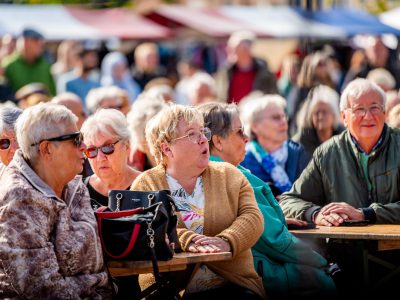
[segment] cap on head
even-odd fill
[[[21,36],[21,37],[26,38],[39,39],[43,40],[44,38],[44,36],[42,34],[35,30],[31,28],[26,28],[22,31]]]

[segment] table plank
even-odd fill
[[[373,224],[375,225],[349,227],[341,226],[337,227],[333,226],[319,226],[315,229],[301,230],[290,230],[291,233],[298,237],[319,238],[326,238],[349,239],[372,240],[387,240],[400,241],[400,225],[393,225]]]
[[[161,272],[167,272],[171,271],[184,270],[188,264],[209,262],[216,261],[221,261],[228,260],[232,258],[232,252],[210,253],[199,253],[183,252],[181,253],[176,253],[172,259],[168,261],[159,261],[158,265]],[[109,261],[107,264],[109,269],[112,276],[120,276],[127,275],[148,273],[152,272],[152,265],[151,261]]]

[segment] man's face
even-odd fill
[[[44,50],[44,42],[42,39],[34,38],[25,38],[25,49],[29,51],[31,55],[30,56],[34,58],[37,58],[41,56]]]
[[[373,143],[377,142],[382,132],[384,126],[386,114],[383,105],[382,99],[379,93],[371,90],[361,95],[357,98],[349,97],[349,108],[342,112],[342,117],[345,125],[356,140],[361,144],[369,142]]]

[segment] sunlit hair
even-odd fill
[[[92,115],[84,122],[82,126],[81,131],[83,135],[84,141],[87,145],[95,143],[100,137],[111,138],[115,137],[123,141],[130,141],[130,133],[125,115],[121,112],[115,109],[99,109],[96,113]]]
[[[394,106],[389,113],[387,121],[388,125],[393,128],[400,128],[400,104],[398,104]]]
[[[384,91],[378,85],[374,83],[369,80],[362,78],[357,78],[349,83],[343,91],[340,100],[340,111],[345,111],[349,106],[349,98],[358,98],[363,95],[371,91],[373,91],[379,95],[381,99],[381,103],[385,108],[386,102],[386,96]]]
[[[285,113],[286,109],[286,100],[281,96],[277,94],[272,94],[268,95],[265,95],[259,98],[252,98],[244,103],[240,102],[239,106],[240,116],[244,123],[244,127],[245,133],[249,136],[250,140],[255,140],[256,136],[252,133],[251,128],[252,125],[261,121],[262,121],[264,111],[273,106],[281,108]]]
[[[25,109],[16,122],[16,134],[19,145],[25,159],[29,160],[30,162],[35,163],[39,157],[39,153],[38,149],[39,145],[31,146],[31,144],[35,144],[45,139],[52,138],[64,134],[68,134],[73,132],[65,132],[66,127],[76,124],[78,119],[69,109],[64,106],[48,102],[46,103],[40,103],[34,106]]]
[[[232,132],[232,124],[235,116],[239,116],[239,111],[236,104],[230,104],[215,102],[209,102],[197,106],[197,109],[202,113],[204,120],[204,126],[209,128],[211,130],[212,136],[216,135],[225,138]],[[210,149],[216,148],[215,147],[211,138],[210,145]]]
[[[116,106],[122,106],[123,104],[123,100],[121,97],[121,90],[119,87],[115,86],[109,86],[105,87],[102,87],[91,89],[86,97],[86,106],[89,112],[94,114],[97,110],[101,108],[102,104],[102,102],[106,100],[113,99],[115,103]]]
[[[166,164],[161,148],[161,143],[170,143],[175,138],[177,138],[177,130],[178,124],[182,119],[188,124],[198,123],[202,126],[204,122],[201,113],[192,107],[174,104],[170,104],[148,121],[145,132],[147,143],[151,153],[155,157],[157,164],[162,163]]]
[[[15,130],[15,124],[19,116],[21,115],[22,111],[21,109],[14,107],[9,107],[3,106],[5,107],[0,107],[0,134],[6,132],[14,132]]]
[[[142,142],[146,140],[145,134],[145,130],[147,122],[161,110],[166,107],[165,101],[161,98],[156,98],[148,97],[145,92],[134,102],[132,106],[130,111],[127,116],[128,126],[132,136],[131,139],[132,144],[140,150],[144,152],[144,150],[142,146]]]

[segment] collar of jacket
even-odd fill
[[[20,171],[23,176],[25,177],[28,182],[45,196],[50,198],[54,198],[64,203],[66,203],[56,195],[52,188],[37,175],[35,171],[31,168],[22,155],[22,151],[19,149],[14,153],[13,163]]]
[[[377,153],[382,149],[383,149],[387,142],[389,138],[389,134],[387,134],[388,128],[389,127],[385,124],[380,137],[370,153],[371,154],[366,153],[360,146],[356,140],[351,134],[348,130],[348,136],[352,146],[354,153],[362,153],[370,155],[368,156],[373,156]]]

